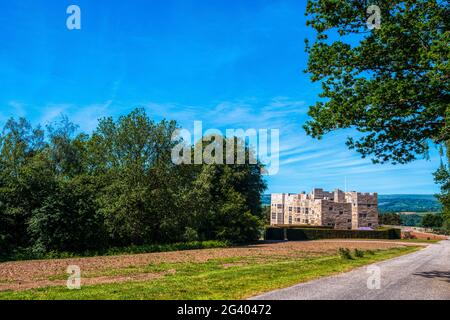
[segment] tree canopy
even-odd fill
[[[316,37],[308,44],[309,62],[306,70],[314,81],[319,81],[323,84],[320,99],[309,111],[311,118],[304,126],[309,135],[319,138],[331,131],[344,128],[354,128],[360,133],[349,138],[347,143],[350,148],[355,149],[364,157],[369,156],[376,162],[407,163],[427,154],[430,143],[440,143],[450,140],[450,68],[449,64],[450,50],[450,9],[448,1],[430,0],[380,0],[376,1],[358,0],[345,1],[331,0],[309,0],[307,6],[308,23],[316,32]],[[370,5],[378,5],[382,16],[380,28],[368,29],[367,24],[368,17],[367,10]]]
[[[437,214],[429,213],[425,215],[424,214],[421,225],[426,228],[441,228],[444,222],[442,214]]]

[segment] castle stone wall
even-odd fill
[[[328,192],[316,187],[310,194],[272,194],[271,199],[271,225],[300,225],[331,226],[337,229],[356,229],[364,227],[369,227],[374,228],[378,227],[378,195],[374,193],[344,192],[338,189],[333,192]]]

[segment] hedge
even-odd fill
[[[308,240],[331,239],[346,239],[350,238],[355,239],[401,239],[401,230],[393,228],[390,229],[376,230],[371,231],[367,230],[341,230],[317,228],[288,228],[270,227],[266,229],[265,238],[267,240],[285,240],[285,229],[286,231],[287,240]]]
[[[323,226],[305,225],[294,225],[282,224],[278,224],[273,228],[280,228],[303,229],[329,229],[333,230],[335,229],[331,226]]]

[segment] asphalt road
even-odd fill
[[[430,245],[424,249],[414,253],[356,269],[350,272],[334,276],[323,278],[284,289],[274,291],[252,298],[256,300],[383,300],[427,300],[431,299],[450,300],[450,239],[439,243]],[[380,278],[376,278],[379,269]],[[378,266],[378,270],[374,266]]]

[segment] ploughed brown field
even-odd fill
[[[13,290],[22,290],[45,287],[65,285],[67,277],[66,270],[69,265],[78,265],[82,270],[83,284],[88,285],[92,284],[113,283],[132,281],[142,281],[160,278],[168,273],[175,272],[175,270],[155,273],[142,273],[130,272],[129,275],[118,272],[114,275],[114,270],[134,269],[151,265],[157,265],[163,263],[201,263],[216,259],[233,258],[246,258],[263,261],[285,257],[300,257],[310,258],[327,254],[335,254],[339,248],[371,250],[387,249],[406,246],[417,246],[422,244],[384,241],[344,240],[325,240],[321,241],[268,243],[229,248],[209,249],[128,255],[80,258],[45,260],[10,262],[0,263],[0,291]]]
[[[448,239],[448,236],[432,234],[430,233],[426,233],[414,231],[413,231],[409,233],[413,238],[414,239],[440,240],[444,240]]]

